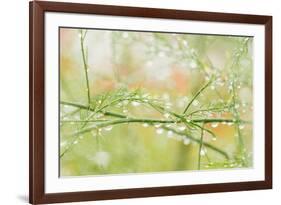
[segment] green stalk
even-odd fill
[[[189,135],[186,134],[188,133],[178,131],[172,128],[163,127],[163,129],[172,131],[174,133],[179,135],[184,136],[194,142],[198,143],[198,144],[200,143],[200,139],[198,139]],[[224,151],[220,149],[213,145],[206,142],[202,142],[203,146],[204,146],[222,155],[223,156],[227,159],[229,159],[229,158],[228,154]]]
[[[198,157],[198,170],[200,170],[201,166],[201,152],[203,143],[204,129],[201,129],[201,133],[199,146]],[[204,128],[204,124],[203,123],[202,128]]]
[[[163,120],[147,119],[143,119],[127,118],[127,116],[118,113],[108,112],[103,112],[104,115],[109,116],[120,118],[122,118],[116,120],[104,123],[101,123],[92,127],[88,128],[85,129],[75,133],[74,136],[91,131],[94,129],[100,128],[108,126],[117,124],[130,123],[151,123],[149,124],[156,123],[161,123],[165,124],[170,123],[180,122],[182,121],[172,120]],[[61,104],[67,105],[95,112],[95,110],[94,109],[87,106],[76,103],[61,101]],[[180,132],[172,128],[164,127],[163,128],[163,129],[172,131],[176,134],[184,136],[197,143],[200,143],[200,140],[195,138],[188,135],[184,132]],[[225,157],[227,159],[229,159],[228,154],[220,149],[210,144],[203,142],[204,146],[213,150],[219,153]],[[201,120],[197,120],[197,121],[201,122],[205,119]],[[210,118],[207,122],[212,122]],[[65,152],[60,156],[62,157],[66,152]],[[218,121],[218,119],[212,119],[214,120]],[[222,120],[227,121],[226,119],[222,119]]]
[[[91,102],[90,93],[89,79],[88,74],[88,68],[86,55],[84,45],[84,40],[86,36],[87,31],[86,30],[84,34],[83,35],[83,30],[81,30],[80,33],[81,34],[80,37],[80,43],[82,56],[83,62],[84,71],[85,75],[87,90],[86,89],[87,93],[87,97],[88,105],[90,107]]]
[[[239,122],[234,119],[217,119],[219,118],[211,119],[194,119],[189,121],[177,114],[172,112],[168,112],[170,113],[181,119],[183,121],[175,121],[178,122],[185,122],[190,123],[188,122],[199,123],[216,123],[214,122],[220,123],[224,122],[228,123],[235,123]],[[95,109],[92,108],[87,106],[76,103],[71,102],[61,101],[60,103],[64,105],[67,105],[83,109],[88,110],[94,112],[95,112]],[[127,116],[122,114],[106,111],[99,111],[105,115],[114,117],[123,118],[127,118]],[[240,123],[249,123],[251,122],[239,120]]]
[[[238,139],[238,152],[243,156],[246,154],[244,153],[245,147],[243,137],[239,127],[241,123],[239,111],[237,110],[235,106],[237,102],[236,82],[234,79],[237,75],[237,74],[234,69],[237,65],[243,53],[245,48],[248,44],[249,39],[242,43],[243,50],[239,50],[239,52],[237,56],[236,54],[236,58],[233,62],[231,66],[231,70],[232,70],[234,74],[234,78],[232,80],[232,103],[234,104],[233,108],[233,112],[235,116],[235,120],[238,122],[235,125],[236,131],[237,129]],[[244,156],[242,160],[243,166],[247,165],[247,162],[244,160]]]
[[[60,103],[64,105],[67,105],[75,107],[82,109],[88,110],[94,112],[95,112],[95,109],[88,106],[82,105],[77,103],[62,101]],[[127,118],[127,116],[121,114],[110,112],[104,111],[106,112],[101,112],[105,115],[114,117],[123,118]]]
[[[78,132],[73,133],[71,136],[77,136],[91,131],[94,130],[109,126],[120,124],[129,123],[161,123],[165,124],[174,123],[174,121],[161,120],[141,119],[136,119],[133,118],[129,119],[121,119],[113,120],[108,122],[102,123],[97,124],[91,127],[89,127]],[[197,143],[200,143],[200,140],[196,138],[190,136],[183,132],[178,131],[172,128],[169,128],[164,126],[163,129],[172,131],[173,132],[176,134],[183,136],[184,136]],[[208,143],[202,142],[204,146],[205,146],[219,153],[225,157],[227,159],[229,158],[227,153],[220,149]]]
[[[195,99],[212,83],[212,79],[205,85],[196,93],[192,99],[188,104],[183,112],[184,115],[192,104]]]

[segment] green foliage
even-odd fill
[[[248,49],[251,39],[247,38],[233,38],[212,36],[204,38],[197,36],[192,38],[188,35],[179,35],[173,39],[171,34],[154,33],[150,37],[155,40],[146,55],[150,56],[159,55],[160,50],[164,50],[166,55],[182,61],[191,63],[191,67],[197,66],[198,75],[201,76],[199,86],[192,89],[192,92],[181,98],[185,105],[181,108],[177,107],[175,98],[168,100],[151,92],[144,88],[129,88],[125,83],[119,83],[116,89],[91,95],[90,79],[88,75],[88,56],[85,45],[86,31],[80,30],[80,43],[86,88],[87,104],[61,100],[61,143],[60,156],[63,167],[70,166],[74,173],[78,175],[92,174],[119,173],[146,171],[171,171],[165,162],[160,160],[161,156],[160,145],[145,144],[155,151],[149,154],[152,160],[158,160],[157,166],[149,162],[147,166],[138,164],[137,159],[142,158],[145,152],[139,142],[147,143],[145,135],[141,140],[132,129],[138,130],[138,126],[150,133],[154,132],[159,135],[165,134],[176,143],[187,145],[191,144],[196,151],[191,155],[195,164],[192,168],[174,168],[175,170],[196,169],[212,169],[246,167],[251,166],[251,157],[245,146],[243,127],[252,124],[249,120],[242,120],[239,107],[243,105],[236,90],[242,85],[251,86],[251,73],[243,71],[242,62],[250,59]],[[225,66],[220,73],[206,56],[204,52],[217,41],[224,41],[237,46]],[[213,130],[220,124],[235,127],[235,136],[237,136],[237,147],[235,151],[229,152],[223,145],[219,146],[217,133]],[[131,41],[137,40],[143,44],[148,45],[147,39],[141,39],[137,34],[128,34]],[[84,166],[85,172],[77,165],[69,163],[76,157]],[[115,44],[122,36],[122,32],[116,32],[112,34]],[[109,159],[109,152],[119,160],[108,164]],[[187,47],[186,42],[199,46],[197,51],[193,48]],[[109,132],[113,136],[122,136],[122,143],[119,138],[106,138]],[[120,82],[120,77],[117,70],[115,72],[116,79]],[[127,155],[121,154],[120,147],[124,148]],[[176,158],[168,156],[167,161],[171,162]],[[211,136],[211,142],[205,140],[205,136]],[[174,52],[175,43],[180,52]],[[109,151],[105,152],[102,148],[103,144]],[[240,77],[241,73],[245,73],[246,77]],[[94,150],[90,154],[84,150]],[[231,114],[225,116],[221,115],[226,112]],[[62,166],[62,173],[67,175]],[[117,45],[114,51],[118,51]],[[127,167],[133,167],[130,171]],[[167,150],[168,153],[174,150]],[[92,172],[88,170],[96,170]]]

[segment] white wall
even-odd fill
[[[1,22],[0,43],[0,94],[1,98],[0,103],[0,116],[1,126],[0,134],[1,138],[0,147],[0,204],[26,204],[28,192],[28,0],[18,0],[8,1],[1,1],[0,22]],[[88,2],[92,3],[135,6],[196,10],[245,13],[273,15],[274,26],[273,24],[274,36],[273,40],[274,58],[273,62],[274,70],[274,105],[281,104],[278,94],[281,83],[280,77],[281,73],[280,69],[281,65],[281,7],[278,0],[183,0],[111,0],[74,0],[77,2]],[[280,112],[280,107],[274,106],[274,143],[274,190],[239,192],[212,194],[164,197],[108,201],[96,202],[97,205],[118,204],[122,205],[131,204],[160,204],[164,205],[169,204],[224,204],[233,205],[249,203],[254,204],[276,204],[280,201],[281,187],[281,165],[280,161],[281,153],[280,145],[281,140],[280,131],[278,128],[279,122],[277,117]],[[94,204],[89,202],[84,204]]]

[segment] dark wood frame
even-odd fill
[[[96,200],[112,199],[174,195],[204,193],[234,191],[264,189],[268,189],[272,188],[272,16],[248,15],[192,11],[128,7],[68,3],[48,2],[41,2],[35,1],[30,3],[29,7],[30,11],[30,33],[29,37],[30,47],[30,69],[29,73],[30,81],[30,102],[29,106],[30,124],[30,139],[29,158],[30,162],[29,169],[29,202],[35,204],[62,202],[66,202]],[[44,115],[44,35],[44,12],[59,12],[93,14],[97,14],[119,16],[142,17],[172,19],[192,20],[216,22],[243,23],[265,25],[265,133],[265,181],[259,181],[226,183],[199,185],[192,185],[128,189],[63,193],[46,194],[44,190]]]

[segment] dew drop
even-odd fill
[[[182,99],[184,102],[188,102],[189,98],[187,96],[183,96],[185,97],[182,97]]]
[[[190,63],[190,67],[193,69],[194,69],[198,66],[197,65],[196,61],[191,61]]]
[[[147,123],[143,123],[142,126],[144,127],[148,127],[150,125]]]
[[[162,96],[162,99],[167,101],[171,98],[170,97],[168,93],[164,93]]]
[[[181,126],[179,127],[178,128],[179,131],[183,131],[187,128],[185,126]]]
[[[107,167],[110,162],[111,157],[109,153],[104,151],[100,151],[96,153],[92,160],[99,166],[104,168]]]
[[[170,109],[172,105],[172,103],[167,102],[165,105],[166,110],[167,109]]]
[[[127,109],[123,109],[122,113],[123,112],[124,113],[128,113],[128,110]]]
[[[112,126],[108,126],[103,129],[106,131],[111,131],[113,127]]]
[[[232,126],[234,124],[232,122],[228,122],[227,124],[228,126]]]
[[[186,138],[185,137],[183,141],[184,145],[189,145],[190,143],[190,139]]]
[[[77,144],[78,142],[78,140],[75,140],[73,144]]]
[[[212,122],[211,127],[215,128],[218,127],[218,123],[213,123]]]
[[[162,134],[164,130],[162,128],[158,128],[157,130],[156,128],[156,133],[158,134]]]
[[[139,102],[133,101],[131,104],[135,107],[139,106],[141,104]]]
[[[235,104],[234,108],[235,106],[235,109],[237,109],[241,106],[239,104]]]
[[[99,113],[95,115],[95,118],[102,118],[104,115],[105,114]]]
[[[239,128],[240,130],[244,129],[245,125],[241,124],[240,123]]]
[[[170,129],[167,133],[168,138],[172,138],[173,137],[173,133]]]
[[[129,101],[128,100],[124,100],[123,103],[123,105],[128,105]]]
[[[157,128],[161,127],[161,124],[156,124],[153,126]]]
[[[203,156],[207,155],[206,154],[206,150],[202,149],[200,151],[200,155]]]
[[[61,147],[65,147],[67,144],[67,142],[65,141],[61,142],[60,145]]]
[[[193,102],[193,106],[198,106],[199,105],[199,101],[198,100],[194,100]]]
[[[122,103],[120,102],[115,106],[120,107],[122,106]]]
[[[185,40],[182,41],[182,42],[185,47],[188,47],[188,42]]]
[[[212,89],[210,90],[215,90],[215,86],[213,85],[209,87]]]
[[[169,118],[170,116],[170,114],[169,113],[165,113],[164,116],[165,118]]]
[[[216,141],[217,139],[217,138],[213,136],[212,139],[212,141]]]

